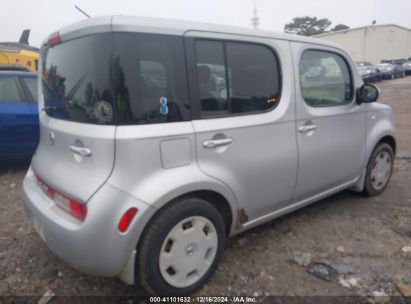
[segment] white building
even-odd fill
[[[367,61],[375,64],[379,63],[384,59],[407,59],[411,57],[411,29],[396,25],[390,24],[388,25],[375,25],[321,34],[316,36],[315,37],[339,44],[345,48],[351,55],[354,61]]]

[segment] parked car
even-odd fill
[[[380,194],[388,184],[393,168],[396,145],[391,107],[377,102],[378,88],[363,82],[349,54],[338,46],[325,41],[294,35],[256,32],[239,28],[159,19],[116,16],[88,19],[60,30],[42,43],[40,71],[51,91],[58,96],[65,110],[64,116],[58,116],[58,106],[49,107],[52,98],[42,87],[40,107],[48,109],[40,113],[41,140],[23,183],[23,193],[28,217],[40,236],[54,253],[78,270],[97,276],[117,277],[129,284],[139,281],[151,294],[174,296],[189,294],[199,289],[211,276],[223,254],[226,237],[232,236],[345,189],[352,189],[370,196]],[[147,62],[158,63],[161,82],[151,82],[148,88],[142,75]],[[212,78],[212,69],[225,79],[225,90],[217,89]]]
[[[388,63],[394,65],[401,65],[407,61],[407,59],[392,59],[388,60],[382,60],[381,63]]]
[[[15,159],[31,158],[35,150],[39,140],[39,129],[37,103],[37,77],[35,73],[29,72],[5,71],[0,71],[0,161]]]
[[[411,73],[411,61],[406,61],[408,62],[405,62],[402,66],[406,75],[410,75]]]
[[[358,66],[366,66],[370,67],[368,66],[372,66],[374,65],[370,62],[364,61],[357,61],[356,64]]]
[[[382,79],[382,75],[380,71],[380,70],[373,66],[371,66],[357,65],[357,69],[362,78],[365,84],[366,83],[378,82]]]
[[[376,82],[381,82],[379,81],[383,80],[383,74],[381,70],[376,66],[372,66],[372,68],[374,71],[376,79]]]
[[[382,71],[383,75],[383,79],[391,79],[403,77],[405,76],[405,72],[404,68],[400,65],[395,65],[387,63],[383,63],[376,66]]]
[[[380,63],[382,64],[378,64],[377,66],[382,73],[382,78],[385,79],[393,79],[395,78],[394,69],[394,65],[387,63]]]
[[[406,74],[405,70],[402,65],[397,64],[395,65],[394,66],[394,74],[395,78],[401,78],[406,76]]]

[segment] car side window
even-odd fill
[[[201,106],[202,117],[220,116],[228,114],[228,95],[226,79],[227,79],[224,55],[224,46],[222,42],[208,41],[198,41],[196,44],[196,61],[198,84],[198,89]]]
[[[280,93],[280,75],[278,61],[273,51],[267,47],[260,45],[247,43],[200,40],[195,44],[199,96],[201,105],[201,117],[205,118],[214,117],[223,117],[239,115],[260,113],[275,108],[278,104]]]
[[[307,104],[314,107],[322,107],[337,106],[349,103],[353,97],[353,89],[352,80],[349,67],[343,57],[332,52],[316,50],[310,50],[303,53],[300,64],[300,79],[302,94]]]
[[[188,95],[187,81],[183,41],[181,37],[145,34],[115,33],[114,38],[114,45],[115,61],[118,68],[118,81],[119,93],[117,99],[117,119],[119,125],[153,124],[186,121],[191,120],[191,113]]]
[[[18,102],[22,101],[20,97],[19,91],[17,85],[16,78],[14,77],[4,77],[0,78],[0,102]]]
[[[32,99],[33,100],[36,102],[37,102],[37,78],[27,77],[22,77],[21,79],[23,80],[27,87],[29,92],[30,92]]]

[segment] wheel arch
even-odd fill
[[[150,224],[155,218],[158,213],[170,204],[185,197],[196,197],[205,200],[215,207],[222,216],[225,223],[227,236],[231,235],[235,229],[238,216],[237,215],[238,206],[234,196],[229,192],[225,192],[224,190],[229,191],[228,189],[220,188],[214,184],[215,186],[198,188],[189,187],[189,185],[179,189],[175,189],[172,192],[163,194],[152,206],[155,211],[149,214],[144,220],[144,228],[138,233],[134,234],[130,241],[131,246],[128,261],[119,276],[122,281],[128,284],[133,284],[135,281],[136,256],[143,237],[147,230]],[[187,186],[190,190],[185,189]]]
[[[395,139],[394,136],[390,135],[387,135],[383,137],[377,142],[372,151],[381,143],[385,143],[391,146],[392,150],[393,148],[394,155],[396,154],[397,144]]]
[[[205,188],[198,188],[185,191],[184,190],[176,191],[172,191],[175,193],[170,193],[163,196],[164,199],[159,200],[152,206],[157,209],[155,213],[151,216],[146,226],[150,225],[149,224],[159,212],[170,204],[176,201],[186,197],[193,197],[205,200],[213,206],[219,212],[223,219],[226,227],[227,236],[228,234],[229,236],[232,230],[235,226],[237,210],[237,204],[232,201],[219,191],[215,189]]]
[[[393,133],[389,132],[388,133],[383,135],[378,138],[371,144],[367,150],[367,154],[363,168],[363,170],[360,177],[356,183],[351,189],[352,190],[356,192],[361,192],[364,190],[365,184],[366,168],[374,151],[379,144],[381,143],[385,143],[389,145],[393,150],[394,154],[394,158],[395,156],[397,147],[397,143]]]

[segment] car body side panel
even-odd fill
[[[20,101],[14,101],[0,100],[0,160],[24,158],[28,158],[32,156],[36,148],[38,141],[39,128],[38,125],[38,118],[36,106],[28,95],[19,79],[21,77],[26,77],[35,78],[35,74],[31,73],[9,72],[4,72],[0,74],[0,78],[10,78],[14,79],[16,88],[18,91],[20,97]]]
[[[391,107],[387,105],[379,103],[371,103],[366,105],[367,107],[367,140],[366,144],[367,150],[366,154],[367,154],[365,165],[368,163],[368,160],[377,144],[380,140],[386,136],[389,136],[395,139],[395,129],[393,113]]]
[[[199,170],[195,156],[194,135],[191,122],[176,122],[165,128],[163,124],[158,124],[134,126],[117,126],[116,141],[116,157],[114,169],[108,181],[110,185],[116,187],[145,202],[154,208],[159,209],[177,197],[191,192],[204,190],[213,191],[225,197],[230,205],[235,221],[237,210],[237,201],[230,189],[217,180],[207,176]],[[174,142],[178,143],[182,142],[186,144],[179,147],[183,150],[176,152],[185,155],[185,161],[176,163],[172,166],[164,167],[164,160],[172,157],[166,153],[175,153],[175,150],[160,149],[164,144],[169,145]]]
[[[34,139],[35,135],[35,130],[38,129],[38,123],[28,103],[24,102],[0,102],[0,159],[2,158],[6,159],[13,158],[28,157],[32,155],[36,147],[36,143]]]

